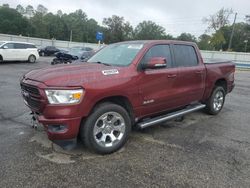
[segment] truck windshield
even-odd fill
[[[106,47],[101,50],[88,60],[89,63],[94,63],[98,62],[101,63],[116,66],[127,66],[132,63],[132,61],[140,50],[142,49],[143,45],[143,43],[121,43],[119,44],[113,44]]]

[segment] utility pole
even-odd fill
[[[244,41],[245,45],[245,52],[247,52],[247,48],[248,40],[246,40]]]
[[[72,42],[72,29],[70,32],[70,42]]]
[[[234,33],[235,28],[235,24],[237,16],[237,13],[235,13],[235,15],[233,25],[232,32],[230,38],[229,45],[228,46],[228,50],[230,50],[231,49],[232,41]]]

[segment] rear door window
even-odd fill
[[[26,44],[20,43],[15,43],[14,46],[15,49],[26,49]]]
[[[162,57],[166,59],[167,63],[167,67],[172,67],[172,60],[171,56],[170,47],[169,45],[158,45],[151,47],[144,56],[141,62],[141,65],[146,64],[148,63],[151,58],[156,57]]]
[[[26,44],[26,48],[36,48],[36,46],[32,44]]]
[[[173,45],[175,61],[177,66],[180,67],[188,67],[197,66],[198,64],[198,60],[196,52],[193,46],[189,45],[183,45],[175,44],[177,45]]]

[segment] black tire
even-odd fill
[[[91,150],[97,153],[102,154],[107,154],[112,153],[118,150],[123,147],[127,140],[130,132],[131,130],[131,121],[127,111],[122,107],[116,104],[106,102],[96,106],[92,113],[89,116],[82,124],[81,126],[80,133],[81,138],[85,145]],[[104,134],[103,132],[108,130],[104,128],[102,128],[102,132],[98,133],[96,136],[94,133],[94,129],[98,124],[100,120],[101,117],[107,114],[107,121],[108,119],[108,113],[116,113],[120,115],[123,119],[122,120],[124,123],[122,124],[124,133],[118,133],[122,135],[121,136],[120,140],[116,139],[116,143],[113,145],[106,147],[107,146],[102,146],[103,142],[98,143],[98,139],[100,139],[104,136],[105,136],[104,142],[108,141],[106,134],[107,132]],[[97,138],[99,134],[103,134],[101,138]],[[103,120],[103,124],[102,127],[106,127],[106,125]],[[109,136],[110,141],[110,143],[112,139]],[[114,136],[114,129],[112,133]],[[119,138],[119,135],[116,137],[114,138]],[[120,121],[119,118],[118,121]]]
[[[60,63],[60,61],[56,58],[54,58],[51,63],[51,65],[61,64]]]
[[[71,60],[67,60],[63,63],[66,64],[71,64],[73,62]]]
[[[28,59],[28,62],[31,63],[35,63],[36,61],[36,57],[34,55],[30,55]]]
[[[216,86],[213,91],[210,97],[206,103],[206,112],[211,115],[217,115],[222,109],[224,105],[225,99],[225,92],[224,88],[220,86]],[[219,94],[223,97],[222,99],[218,100],[218,98],[217,98]],[[221,102],[218,102],[219,101]],[[218,105],[219,104],[221,105]]]

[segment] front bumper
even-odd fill
[[[45,128],[49,139],[53,141],[54,140],[64,140],[73,139],[77,137],[78,135],[81,122],[81,118],[72,118],[62,119],[64,118],[56,119],[48,119],[46,118],[42,115],[38,115],[37,118],[38,122],[44,125]]]
[[[53,141],[66,140],[74,139],[78,137],[81,121],[83,116],[81,113],[81,104],[69,105],[51,105],[48,103],[46,95],[44,91],[47,86],[40,82],[35,81],[27,79],[23,79],[21,82],[22,93],[25,103],[31,110],[36,120],[44,126],[47,132],[48,138]]]

